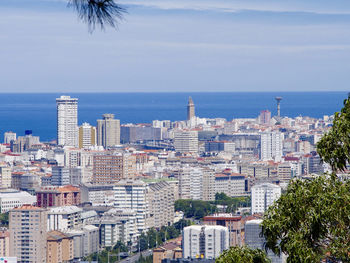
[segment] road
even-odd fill
[[[136,254],[131,256],[120,261],[120,263],[133,263],[137,261],[139,259],[140,255],[139,253]],[[147,251],[143,251],[142,254],[143,257],[147,257],[153,254],[153,251],[151,250],[145,250]]]

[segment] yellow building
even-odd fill
[[[88,123],[83,123],[79,128],[79,148],[85,148],[87,147],[96,145],[96,128]]]

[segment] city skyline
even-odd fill
[[[91,92],[95,91],[114,92],[129,91],[138,92],[171,91],[277,91],[346,90],[350,42],[349,36],[350,6],[348,2],[340,0],[329,3],[317,1],[286,1],[282,2],[270,1],[215,1],[210,0],[196,1],[141,1],[123,0],[119,2],[129,9],[117,31],[108,28],[103,32],[96,30],[90,35],[86,25],[78,20],[72,9],[66,8],[66,1],[3,0],[0,5],[2,36],[2,48],[0,68],[3,74],[0,83],[0,92],[45,92],[49,91],[64,92]]]

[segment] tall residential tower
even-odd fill
[[[72,98],[69,96],[62,96],[56,99],[57,109],[57,144],[64,146],[69,146],[78,147],[78,116],[77,112],[78,108],[78,98]]]
[[[106,148],[111,146],[115,146],[120,144],[120,120],[116,119],[114,119],[114,114],[104,114],[102,120],[97,120],[97,145],[101,145]]]

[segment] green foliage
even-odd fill
[[[263,233],[267,241],[266,246],[276,253],[283,252],[289,255],[287,262],[319,262],[326,259],[331,261],[335,259],[345,262],[350,262],[349,252],[350,248],[350,181],[341,182],[340,180],[333,176],[324,175],[307,181],[297,180],[291,182],[288,187],[286,193],[281,196],[268,210],[265,214],[262,225],[263,229]]]
[[[3,213],[1,214],[0,215],[0,226],[3,227],[8,227],[9,223],[9,213]]]
[[[250,197],[230,197],[223,193],[217,193],[215,201],[207,201],[184,199],[180,199],[175,202],[175,211],[183,211],[186,218],[193,218],[199,220],[206,216],[214,213],[218,211],[218,205],[225,206],[227,213],[234,213],[239,206],[250,206]]]
[[[209,203],[209,202],[198,200],[192,200],[188,199],[188,200],[183,199],[181,200],[177,200],[175,203],[175,211],[183,211],[186,218],[194,218],[199,220],[200,219],[207,215],[215,212],[216,210],[216,206]]]
[[[143,257],[142,254],[141,255],[138,261],[135,262],[138,263],[153,263],[153,256],[151,255],[147,257]]]
[[[230,249],[223,252],[221,256],[214,262],[219,263],[268,263],[272,262],[268,258],[265,252],[259,249],[253,249],[246,247],[231,247]]]
[[[322,160],[329,164],[334,172],[339,171],[337,170],[344,171],[346,168],[346,166],[350,159],[350,98],[344,100],[344,106],[340,112],[335,113],[334,117],[333,126],[327,134],[325,134],[317,144],[317,151],[320,156]]]

